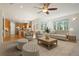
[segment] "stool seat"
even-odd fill
[[[26,43],[28,44],[24,44],[23,47],[23,51],[22,55],[27,56],[38,56],[39,55],[39,51],[37,46],[36,45],[31,43]]]
[[[28,41],[27,39],[20,39],[16,41],[17,45],[17,49],[22,50],[23,45],[29,42]]]

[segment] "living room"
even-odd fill
[[[79,30],[78,32],[79,28],[78,29],[79,22],[78,24],[79,20],[79,4],[77,3],[72,4],[70,3],[48,3],[44,4],[38,3],[25,3],[21,4],[23,3],[16,4],[16,3],[13,4],[7,3],[3,4],[0,4],[0,32],[1,30],[0,35],[1,39],[0,40],[0,45],[2,48],[0,49],[1,51],[0,50],[0,55],[9,55],[7,56],[14,55],[12,56],[19,55],[23,55],[27,56],[28,54],[30,55],[34,55],[34,54],[35,53],[36,53],[35,55],[39,56],[55,56],[53,55],[57,56],[58,54],[58,56],[63,55],[61,56],[65,55],[63,56],[70,55],[79,55],[78,52],[78,50],[75,50],[79,47],[77,46],[79,43]],[[30,47],[29,50],[35,49],[39,51],[37,52],[31,53],[32,52],[24,53],[25,52],[28,48],[27,46],[27,49],[21,53],[24,45],[26,46],[25,43],[24,44],[19,46],[17,47],[17,42],[19,42],[17,41],[25,42],[20,40],[23,40],[28,41]],[[40,39],[43,39],[44,36],[46,40],[47,39],[50,40],[55,39],[55,40],[51,42],[56,44],[55,45],[55,46],[51,44],[49,44],[49,42],[45,40],[46,42]],[[56,8],[52,10],[48,10],[48,12],[43,11],[44,8]],[[13,50],[10,48],[10,47],[14,48],[13,47],[15,46],[18,48]],[[8,48],[7,52],[5,52],[3,51],[7,49]],[[41,42],[44,44],[37,44]],[[19,47],[21,51],[17,50]],[[34,48],[33,43],[36,47]],[[40,7],[44,7],[43,9]],[[9,44],[7,43],[8,41],[9,43]],[[12,46],[8,47],[10,45]],[[74,53],[71,52],[74,51]],[[10,52],[10,54],[7,53]],[[4,50],[2,49],[5,48]],[[39,55],[37,54],[38,53],[39,53]],[[3,44],[3,48],[2,46]],[[31,48],[32,46],[33,48]],[[11,51],[9,50],[11,49]],[[61,53],[60,51],[61,49]],[[37,47],[39,48],[36,48]]]

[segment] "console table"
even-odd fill
[[[67,35],[67,38],[69,41],[76,42],[76,36],[74,35]]]

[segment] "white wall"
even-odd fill
[[[10,30],[11,28],[10,34],[13,35],[15,34],[15,24],[16,23],[12,22],[10,24]]]
[[[75,23],[74,30],[75,28],[74,32],[75,31],[77,38],[78,41],[79,39],[79,18],[78,18]]]
[[[2,36],[3,32],[3,22],[2,17],[2,13],[0,13],[0,46],[2,42],[3,44],[3,34]]]
[[[77,19],[76,20],[70,19],[70,23],[69,28],[71,28],[72,29],[71,34],[75,34],[78,41],[79,39],[79,14],[72,16]]]

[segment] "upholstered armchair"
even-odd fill
[[[25,38],[29,40],[29,41],[33,39],[33,35],[31,31],[27,31],[25,34]]]
[[[38,31],[37,33],[36,31],[36,39],[40,39],[38,38],[43,37],[43,32]]]

